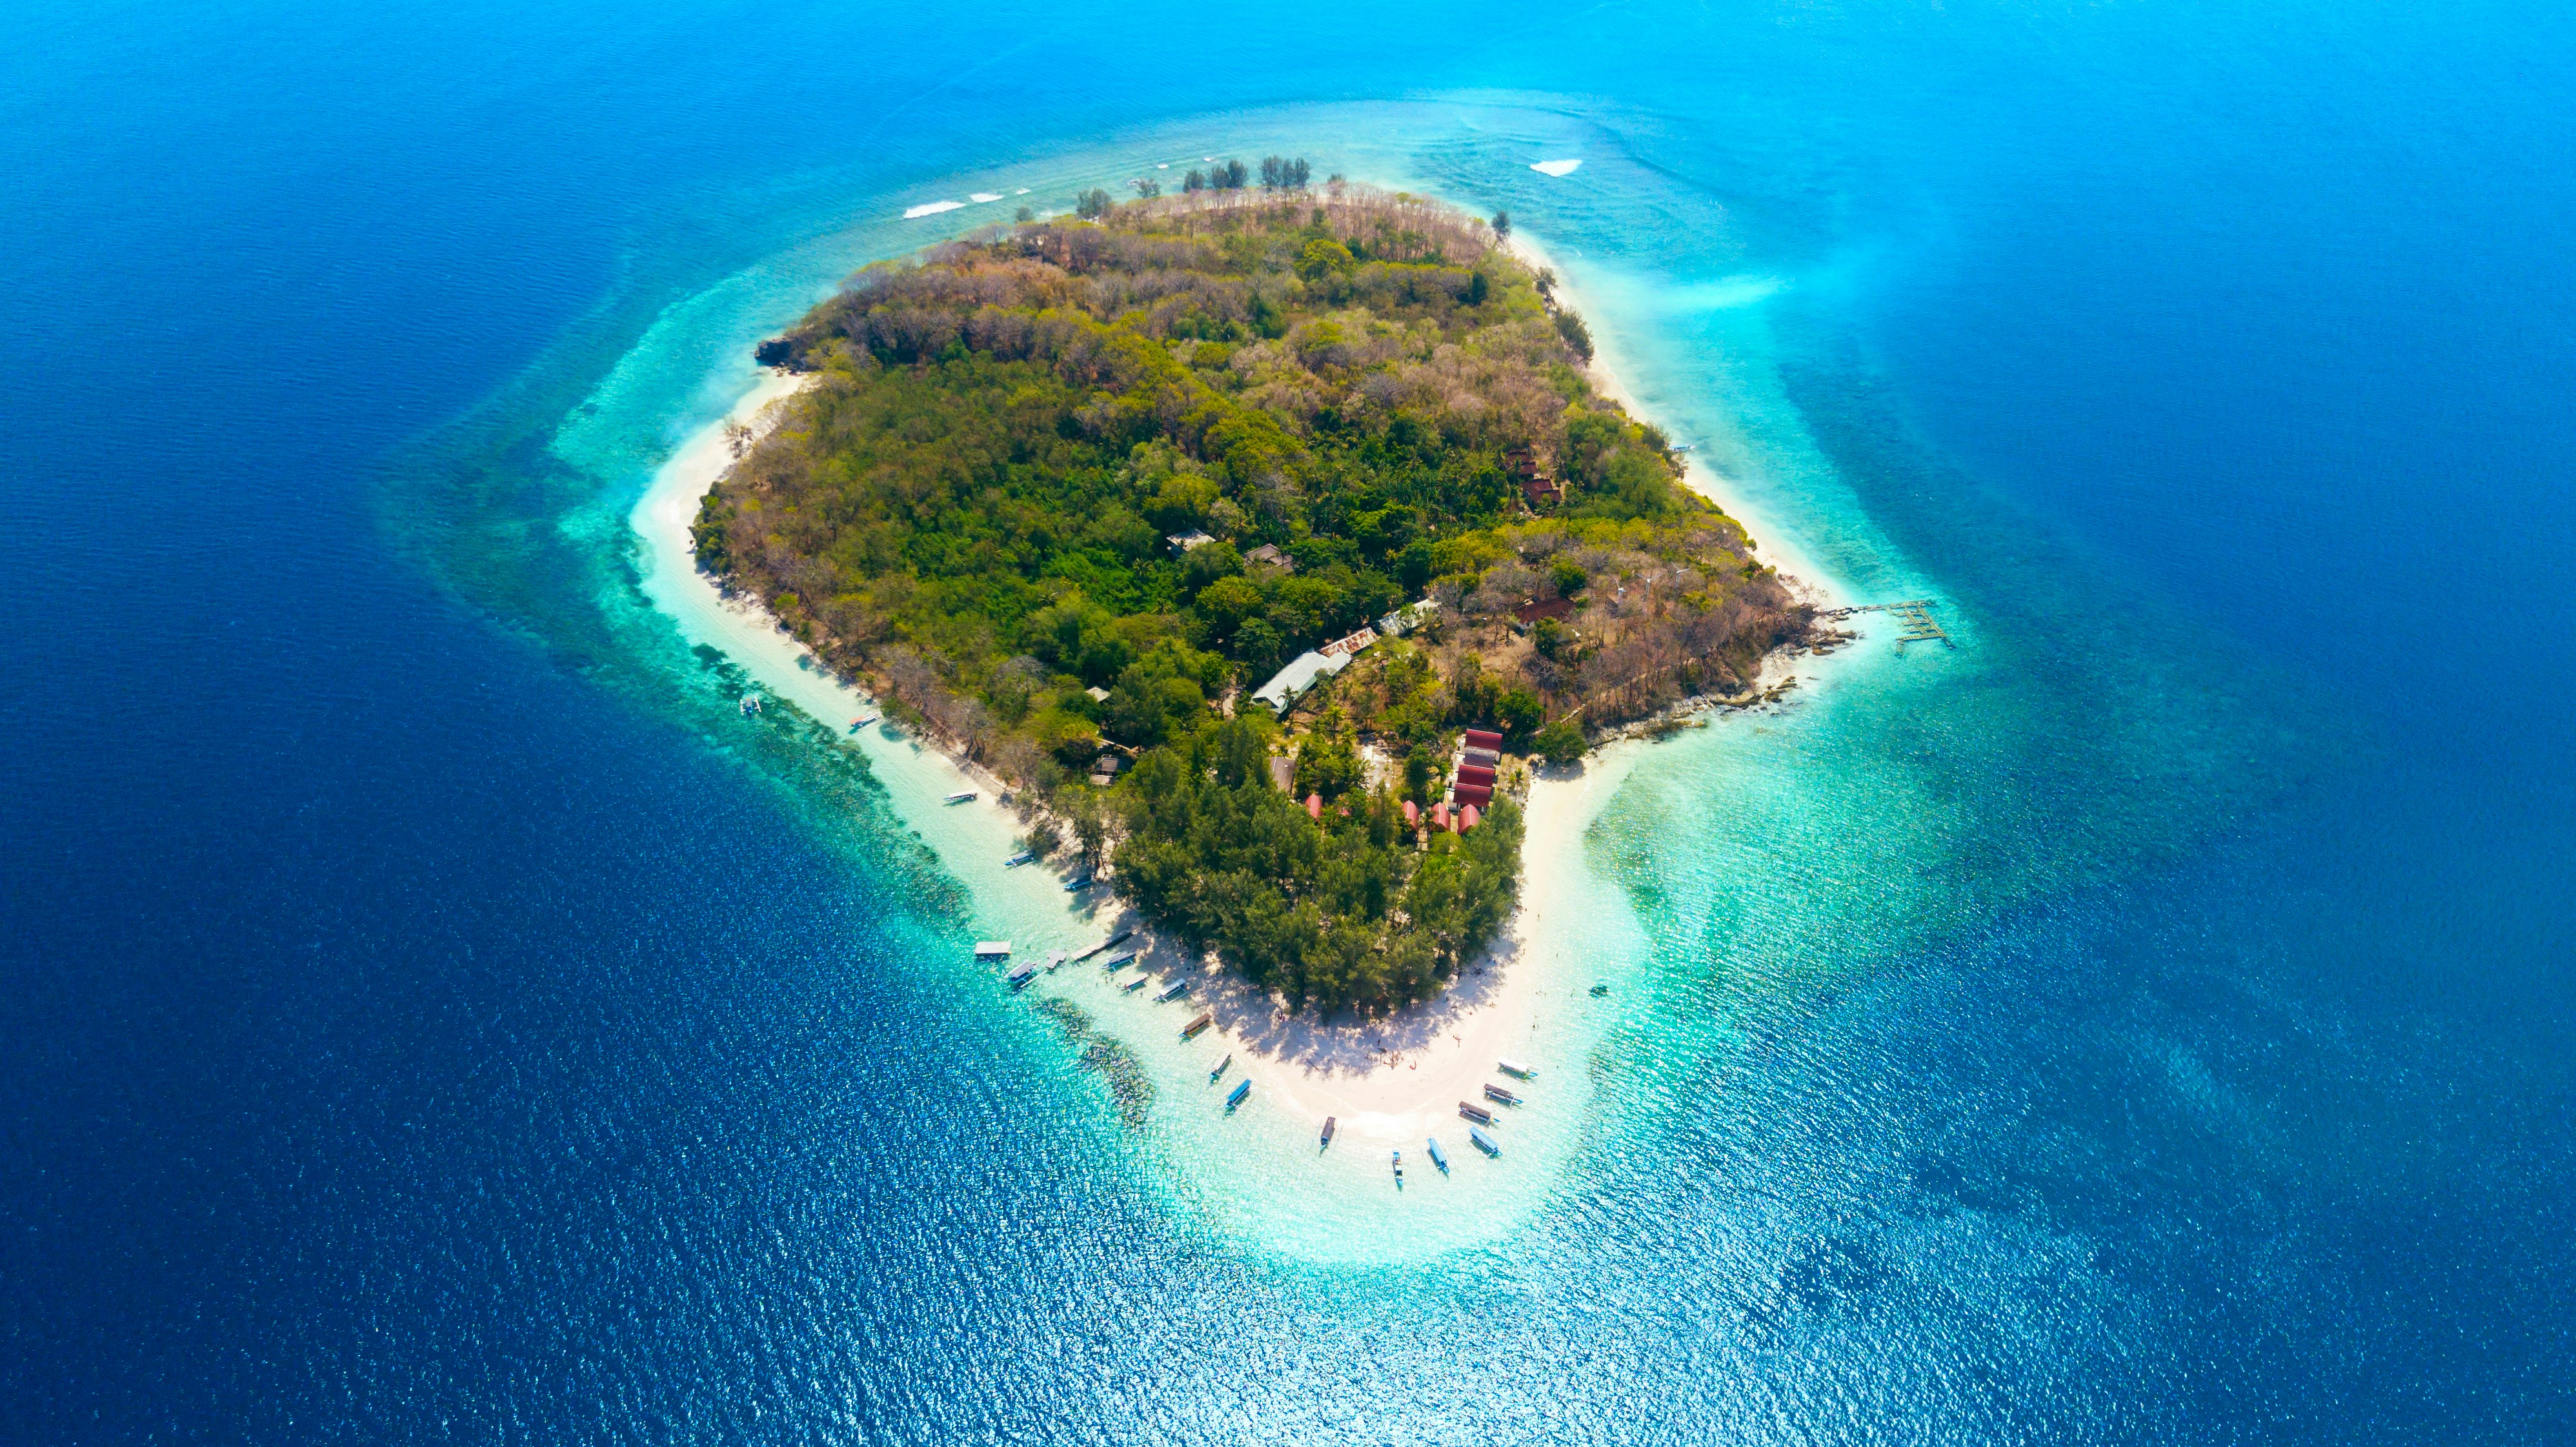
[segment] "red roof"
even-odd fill
[[[1310,793],[1305,803],[1305,807],[1311,818],[1319,820],[1322,810],[1322,803],[1319,793]]]
[[[1575,609],[1572,602],[1562,598],[1526,603],[1515,609],[1515,617],[1520,623],[1527,624],[1542,618],[1563,618],[1571,615]]]
[[[1490,787],[1495,781],[1496,775],[1493,769],[1481,765],[1467,764],[1460,767],[1457,774],[1457,782]]]
[[[1467,745],[1499,750],[1504,738],[1499,732],[1476,729],[1468,729],[1463,732]]]
[[[1457,801],[1463,805],[1485,805],[1490,803],[1493,790],[1488,786],[1461,783],[1453,788],[1452,792]]]
[[[1461,832],[1471,829],[1479,822],[1479,816],[1477,808],[1473,805],[1468,805],[1462,812],[1462,817],[1460,827]]]

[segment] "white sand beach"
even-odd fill
[[[1598,750],[1575,769],[1544,771],[1527,800],[1522,900],[1503,937],[1440,997],[1374,1023],[1290,1013],[1221,966],[1139,932],[1135,965],[1110,972],[1089,961],[1041,975],[1026,998],[1064,1000],[1121,1044],[1154,1085],[1159,1113],[1182,1131],[1169,1142],[1199,1141],[1234,1162],[1237,1199],[1271,1199],[1313,1170],[1333,1179],[1442,1130],[1459,1140],[1458,1102],[1478,1100],[1504,1058],[1535,1068],[1536,1080],[1513,1085],[1541,1113],[1509,1112],[1501,1127],[1520,1187],[1534,1187],[1542,1164],[1573,1144],[1572,1125],[1589,1092],[1583,1065],[1617,1003],[1583,998],[1593,978],[1577,974],[1636,956],[1616,888],[1598,876],[1580,840],[1650,744],[1626,740]],[[884,784],[892,807],[969,889],[977,935],[1012,940],[1017,962],[1083,950],[1137,923],[1105,889],[1068,896],[1060,871],[1004,867],[1023,825],[998,799],[1003,782],[926,744],[875,726],[850,737]],[[753,426],[807,379],[764,371],[729,411],[682,442],[630,515],[644,548],[645,589],[691,641],[718,647],[774,697],[836,727],[876,710],[864,694],[837,679],[751,599],[727,599],[695,565],[688,531],[705,494],[733,461],[728,426]],[[1756,531],[1764,560],[1832,599],[1834,584],[1695,464],[1689,481]],[[1222,1112],[1207,1073],[1230,1054],[1228,1081],[1250,1079],[1254,1096],[1241,1113]],[[1606,345],[1592,367],[1593,383],[1638,414]],[[1775,656],[1763,683],[1784,682],[1812,661]],[[1179,1027],[1203,1009],[1214,1015],[1214,1028],[1183,1042]],[[1338,1143],[1330,1156],[1312,1154],[1325,1119],[1336,1119]],[[1514,250],[1545,266],[1545,251],[1516,237]],[[1245,1128],[1267,1143],[1255,1156],[1241,1154]],[[969,788],[981,797],[956,808],[941,801]],[[1186,996],[1162,1002],[1166,987],[1188,977]],[[1192,1149],[1193,1170],[1212,1169],[1215,1158]]]

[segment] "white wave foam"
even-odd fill
[[[1542,161],[1531,165],[1532,169],[1548,176],[1561,178],[1573,172],[1583,164],[1580,158]]]
[[[913,219],[963,208],[966,203],[953,200],[942,200],[907,208],[903,213],[904,219]]]

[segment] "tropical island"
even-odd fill
[[[1686,486],[1676,448],[1594,386],[1587,326],[1506,244],[1509,223],[1333,179],[1313,188],[1305,161],[1271,157],[1254,185],[1240,161],[1122,205],[1089,191],[1071,218],[1030,219],[866,270],[758,355],[808,381],[708,494],[692,531],[699,566],[761,602],[828,665],[866,684],[889,712],[1012,784],[1040,854],[1070,843],[1155,927],[1197,953],[1210,951],[1294,1008],[1385,1010],[1432,995],[1490,942],[1512,913],[1531,760],[1572,763],[1601,731],[1697,696],[1744,693],[1771,651],[1807,641],[1816,621],[1730,517]]]

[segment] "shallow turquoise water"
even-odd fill
[[[1142,47],[1082,16],[998,16],[980,39],[931,14],[534,9],[203,18],[149,8],[33,26],[0,140],[51,204],[9,213],[9,459],[34,545],[0,647],[9,667],[7,1121],[20,1174],[0,1199],[0,1268],[16,1302],[0,1416],[47,1440],[2541,1440],[2567,1428],[2565,947],[2567,638],[2564,181],[2529,161],[2563,149],[2564,18],[2501,6],[2429,19],[2152,5],[1371,14],[1384,48],[1279,41],[1218,65],[1201,15],[1141,15]],[[980,219],[900,211],[978,189],[1064,195],[1156,159],[1273,148],[1516,215],[1574,278],[1640,404],[1699,447],[1757,519],[1859,597],[1937,597],[1958,651],[1861,649],[1780,710],[1647,748],[1583,840],[1615,978],[1550,1168],[1491,1214],[1408,1225],[1378,1198],[1250,1215],[1259,1158],[1210,1166],[1115,1040],[958,962],[979,921],[972,878],[929,855],[878,777],[789,717],[745,723],[733,665],[690,652],[640,595],[624,518],[657,460],[748,379],[747,347],[854,267]]]

